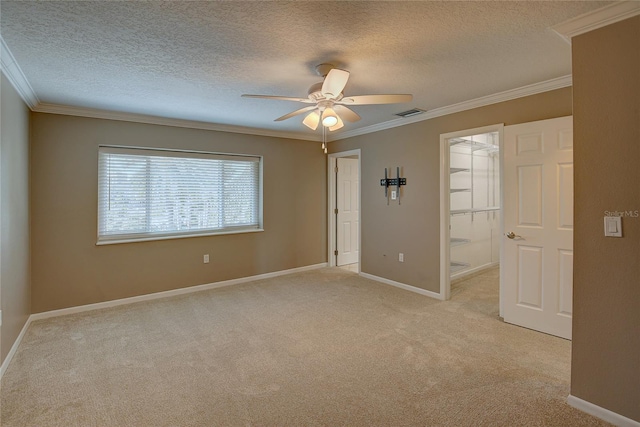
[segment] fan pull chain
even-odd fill
[[[321,147],[325,155],[326,154],[327,154],[326,134],[326,127],[324,126],[322,126],[322,145]]]

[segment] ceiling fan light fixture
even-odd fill
[[[318,113],[314,111],[307,115],[303,121],[303,124],[313,130],[316,130],[320,121],[320,117]]]
[[[309,88],[307,98],[297,98],[286,96],[264,95],[256,95],[246,94],[241,96],[249,98],[261,98],[273,100],[294,101],[312,105],[295,110],[274,120],[278,122],[302,115],[306,115],[302,123],[313,131],[322,123],[323,136],[326,130],[333,131],[343,128],[345,122],[355,123],[362,118],[349,107],[353,106],[364,105],[408,103],[414,98],[409,94],[387,94],[365,95],[345,96],[344,91],[350,75],[348,71],[335,68],[334,64],[324,63],[315,67],[318,74],[324,78],[322,82],[318,82]]]
[[[322,122],[323,126],[328,127],[332,127],[338,124],[339,119],[337,115],[334,110],[330,107],[328,107],[323,111],[322,118]]]

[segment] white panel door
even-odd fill
[[[572,117],[561,118],[504,127],[504,215],[503,258],[501,259],[504,318],[507,322],[571,340],[573,265],[573,144]]]
[[[358,262],[359,222],[359,182],[358,159],[341,158],[337,158],[337,207],[338,211],[337,216],[337,229],[336,233],[338,254],[336,264],[339,266]]]

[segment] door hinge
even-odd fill
[[[334,253],[335,256],[339,255],[338,254],[338,250],[335,250]]]
[[[338,214],[338,209],[336,209],[338,208],[334,209],[334,213],[337,214]]]
[[[337,175],[338,171],[338,166],[336,166],[335,168],[335,172]]]

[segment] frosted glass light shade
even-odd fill
[[[322,122],[325,127],[330,127],[335,126],[338,122],[338,118],[334,110],[330,107],[329,107],[324,110],[322,117]]]
[[[344,125],[343,121],[341,120],[339,116],[335,116],[337,117],[337,123],[333,126],[329,127],[329,131],[334,131],[339,129],[343,127]]]
[[[307,115],[303,121],[303,124],[313,130],[316,130],[320,121],[320,117],[318,113],[314,111]]]

